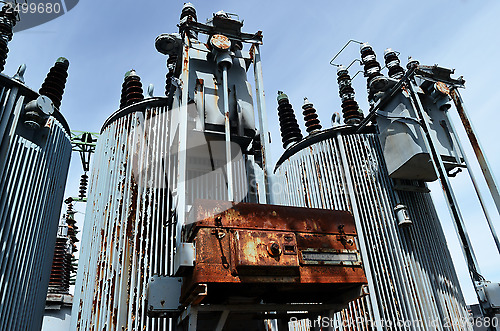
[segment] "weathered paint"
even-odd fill
[[[71,154],[71,145],[68,126],[60,113],[56,112],[49,118],[44,127],[33,130],[23,126],[23,111],[26,103],[37,98],[38,94],[24,85],[2,74],[0,80],[0,270],[0,330],[35,330],[41,328],[58,226],[58,222]]]
[[[366,281],[360,262],[356,241],[357,236],[352,215],[348,212],[331,210],[247,203],[232,204],[228,202],[198,200],[193,207],[191,218],[202,219],[195,223],[187,235],[187,240],[196,244],[196,266],[186,274],[181,302],[187,306],[192,291],[202,284],[206,285],[208,294],[202,303],[219,302],[224,298],[239,297],[258,298],[268,303],[298,303],[311,302],[342,305],[359,296]],[[328,257],[340,259],[337,261],[328,261]],[[347,257],[351,260],[339,260]],[[219,214],[215,210],[223,210]]]
[[[276,196],[281,204],[307,207],[351,210],[355,216],[363,262],[369,280],[370,296],[350,303],[348,308],[334,316],[339,323],[348,322],[362,330],[370,330],[369,323],[356,323],[356,318],[363,317],[365,321],[392,321],[394,330],[444,330],[447,321],[451,323],[450,330],[473,330],[468,323],[466,307],[441,226],[429,194],[425,192],[395,191],[391,180],[388,176],[377,134],[354,134],[342,129],[323,130],[323,136],[309,145],[305,139],[303,146],[287,153],[285,158],[281,160],[275,172],[276,182],[280,183],[283,193]],[[393,209],[399,203],[406,204],[414,225],[406,229],[398,228]],[[409,327],[397,326],[397,321],[422,321]],[[408,185],[417,186],[426,185],[419,182],[407,182]]]
[[[153,274],[172,275],[176,214],[176,206],[180,203],[178,187],[178,137],[174,134],[179,128],[176,113],[179,109],[167,111],[167,98],[151,98],[122,109],[111,116],[105,124],[97,143],[93,167],[89,183],[89,192],[79,265],[75,290],[72,329],[79,330],[135,330],[159,330],[167,328],[169,321],[146,317],[147,308],[145,304],[147,283]],[[194,131],[190,131],[186,162],[183,170],[186,174],[185,190],[183,196],[185,206],[191,205],[195,199],[228,199],[225,178],[217,172],[212,171],[212,165],[219,170],[225,163],[225,158],[218,153],[211,160],[196,153],[198,145],[191,145],[196,139]],[[244,196],[247,183],[246,176],[246,159],[234,161],[236,191]]]

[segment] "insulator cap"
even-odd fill
[[[182,9],[180,18],[181,20],[185,17],[190,16],[196,21],[197,21],[197,15],[196,10],[193,4],[189,2],[188,2],[184,4]]]
[[[182,9],[180,17],[179,32],[181,33],[186,32],[189,37],[193,39],[198,39],[198,33],[192,30],[187,29],[184,25],[185,22],[193,21],[197,21],[196,9],[195,9],[194,5],[188,2],[189,3],[185,3]]]
[[[415,66],[417,66],[421,63],[419,61],[415,59],[410,56],[408,58],[407,69],[410,69]]]

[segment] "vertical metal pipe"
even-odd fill
[[[10,132],[7,132],[8,128],[7,126],[10,120],[11,112],[14,112],[14,105],[17,100],[17,96],[19,88],[15,86],[10,90],[7,103],[3,110],[4,115],[1,123],[0,124],[0,155],[6,155],[7,152],[12,139],[13,131],[12,127],[10,128]],[[4,173],[4,169],[6,164],[3,161],[0,165],[0,181],[3,180]],[[13,123],[16,123],[16,120],[20,117],[14,113]]]
[[[454,222],[468,266],[470,271],[472,271],[472,279],[474,283],[480,280],[479,273],[479,267],[468,235],[454,194],[450,183],[442,160],[435,147],[435,144],[430,133],[431,129],[423,114],[423,107],[419,100],[414,83],[409,80],[411,98],[410,99],[419,119],[425,137],[424,141],[428,150],[431,154],[431,158],[436,172],[440,179],[444,193],[446,199],[451,213],[454,219]]]
[[[181,105],[179,109],[179,136],[177,155],[178,155],[177,164],[177,199],[176,204],[178,220],[176,227],[176,240],[175,240],[177,249],[176,254],[180,254],[181,244],[181,239],[182,229],[185,223],[186,213],[186,201],[187,157],[188,120],[189,74],[189,46],[190,42],[188,37],[185,36],[182,73],[182,94]]]
[[[447,119],[450,125],[449,129],[454,138],[452,141],[456,146],[461,154],[467,167],[468,173],[473,185],[477,195],[489,227],[494,240],[498,250],[500,253],[500,241],[496,232],[495,228],[488,211],[483,197],[481,193],[477,182],[472,170],[469,166],[469,162],[465,152],[461,144],[453,124],[449,118]],[[485,155],[481,153],[480,155]]]
[[[263,197],[259,197],[260,203],[272,203],[270,186],[269,182],[272,171],[270,163],[268,159],[268,154],[270,144],[267,121],[263,78],[261,61],[259,48],[259,44],[253,44],[254,58],[254,73],[257,102],[258,115],[261,146],[262,161],[264,177],[264,184],[266,195],[264,200]]]
[[[430,133],[430,127],[423,114],[424,109],[421,104],[414,83],[409,80],[411,98],[410,99],[415,109],[425,135],[426,139],[424,139],[427,148],[431,154],[431,159],[435,169],[439,176],[447,203],[454,220],[454,225],[460,240],[463,253],[467,262],[472,282],[478,296],[479,303],[480,301],[479,294],[478,283],[484,280],[480,273],[479,267],[465,227],[465,225],[450,183],[442,160],[435,147],[435,144]],[[480,306],[484,316],[488,316],[488,314]],[[454,92],[453,95],[458,96]]]
[[[495,203],[497,209],[500,215],[500,196],[498,186],[494,177],[490,169],[490,167],[479,141],[476,135],[472,125],[469,120],[463,101],[460,94],[456,88],[450,89],[450,95],[454,102],[458,113],[467,134],[484,176],[491,194]]]
[[[223,65],[222,71],[223,91],[223,96],[225,119],[225,141],[226,159],[227,175],[227,179],[228,201],[234,201],[233,190],[233,170],[232,163],[231,146],[231,142],[230,135],[231,135],[229,107],[229,100],[227,70],[227,65]]]

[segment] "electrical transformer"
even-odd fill
[[[388,174],[379,140],[373,128],[367,128],[364,133],[356,133],[351,126],[340,126],[317,132],[299,141],[283,154],[276,168],[276,180],[284,194],[280,194],[282,204],[316,208],[342,209],[351,211],[355,217],[364,268],[368,279],[369,295],[350,303],[348,308],[335,316],[336,325],[363,328],[412,323],[410,330],[426,329],[435,323],[435,330],[442,330],[447,321],[456,321],[453,330],[469,330],[467,311],[443,232],[428,190],[423,182],[409,180],[396,188]],[[394,209],[400,204],[404,205],[412,225],[400,222]]]
[[[272,174],[266,152],[269,145],[259,47],[262,42],[262,32],[251,34],[240,32],[243,24],[237,16],[219,11],[205,24],[199,23],[193,5],[184,4],[178,33],[162,34],[156,38],[155,45],[159,52],[168,56],[165,97],[144,96],[140,78],[133,69],[125,74],[119,109],[104,123],[95,152],[75,293],[72,329],[141,330],[186,329],[212,330],[223,327],[230,329],[260,328],[277,322],[273,315],[286,313],[292,303],[297,310],[335,312],[363,294],[366,281],[359,252],[357,235],[352,214],[345,210],[327,210],[273,205],[268,180]],[[255,91],[246,77],[252,66],[255,83]],[[254,106],[259,116],[259,129],[255,124]],[[206,42],[199,39],[201,33],[207,36]]]
[[[64,117],[59,110],[67,76],[68,60],[64,58],[59,58],[48,74],[38,93],[24,84],[25,65],[20,66],[18,71],[12,78],[0,72],[0,282],[0,330],[35,330],[41,327],[55,246],[59,219],[72,148],[70,140],[70,129]],[[0,71],[3,70],[8,51],[7,43],[12,37],[12,29],[16,23],[16,16],[6,4],[0,11]]]
[[[269,143],[260,52],[262,33],[242,33],[243,22],[236,15],[218,11],[205,23],[199,23],[194,5],[184,3],[177,32],[158,36],[154,42],[159,53],[168,56],[165,96],[155,97],[151,85],[145,98],[140,77],[133,69],[125,74],[119,108],[104,122],[95,152],[71,322],[73,330],[276,330],[281,329],[310,330],[307,320],[328,317],[334,330],[472,330],[464,299],[426,181],[441,180],[472,277],[484,309],[495,310],[496,284],[486,282],[480,274],[448,179],[467,166],[467,161],[447,114],[450,96],[460,98],[455,90],[464,80],[450,78],[452,71],[438,66],[428,67],[411,59],[406,70],[400,65],[397,53],[389,49],[384,54],[389,77],[383,75],[372,46],[361,44],[360,50],[370,109],[366,118],[356,101],[348,67],[338,66],[337,76],[343,121],[335,114],[331,128],[323,129],[313,103],[305,97],[302,107],[307,134],[304,138],[287,94],[278,90],[277,105],[284,152],[273,170],[268,155]],[[248,79],[252,74],[255,81],[253,88]]]

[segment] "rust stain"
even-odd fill
[[[279,297],[287,291],[300,291],[307,287],[311,300],[315,300],[336,287],[337,295],[342,292],[339,287],[349,288],[366,284],[366,278],[359,262],[342,265],[342,261],[335,264],[331,262],[302,260],[302,251],[315,252],[328,256],[328,254],[354,254],[359,258],[359,252],[355,244],[356,234],[353,217],[349,212],[341,211],[247,203],[236,204],[225,201],[199,200],[194,203],[189,219],[198,219],[188,236],[188,241],[196,242],[196,264],[192,272],[186,275],[182,291],[181,300],[187,300],[198,285],[207,283],[208,287],[217,285],[219,290],[209,291],[204,301],[219,300],[226,295],[240,295],[260,293],[269,284],[273,284],[272,292]],[[228,269],[221,262],[221,256],[227,257]]]
[[[133,176],[132,175],[131,192],[131,197],[129,207],[127,220],[126,235],[129,238],[131,238],[136,218],[137,201],[138,195],[138,186]]]
[[[477,138],[468,119],[465,114],[465,110],[462,105],[462,103],[456,89],[452,89],[449,94],[454,102],[460,118],[463,124],[465,130],[469,138],[472,147],[476,155],[479,160],[486,160],[479,145],[478,139]],[[489,183],[488,181],[488,185],[492,185]]]

